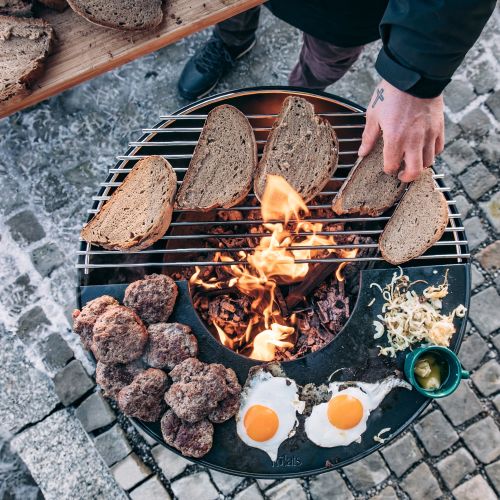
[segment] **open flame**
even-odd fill
[[[309,215],[309,210],[300,196],[282,176],[268,175],[266,187],[262,200],[261,209],[264,229],[269,232],[269,236],[262,237],[258,245],[251,253],[239,252],[238,259],[247,263],[224,266],[224,270],[233,278],[228,282],[221,282],[214,278],[206,281],[200,278],[200,271],[198,267],[190,280],[191,285],[200,285],[207,290],[225,287],[236,287],[239,291],[252,299],[251,306],[252,315],[244,333],[238,336],[228,335],[219,325],[214,324],[222,344],[257,360],[270,361],[275,358],[276,349],[291,349],[296,341],[295,317],[294,313],[287,318],[283,315],[276,297],[278,286],[295,283],[304,279],[310,270],[310,259],[325,257],[334,252],[343,257],[353,258],[358,250],[329,249],[323,247],[335,244],[334,236],[320,236],[323,225],[319,223],[312,223],[302,218]],[[215,261],[226,262],[237,260],[219,252],[214,257]],[[339,281],[343,280],[342,269],[346,263],[342,263],[337,269],[336,276]],[[289,227],[293,220],[293,230]]]

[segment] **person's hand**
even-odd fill
[[[359,156],[366,156],[374,146],[382,130],[384,142],[384,170],[386,174],[397,175],[402,182],[409,182],[418,178],[424,168],[430,167],[433,163],[436,155],[442,152],[444,145],[444,121],[442,96],[428,99],[418,98],[399,90],[383,79],[374,92],[366,114],[366,124],[362,138],[362,143],[358,152]]]

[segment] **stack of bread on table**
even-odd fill
[[[44,6],[61,12],[69,6],[79,15],[91,22],[98,25],[121,30],[149,30],[155,28],[162,22],[164,14],[161,0],[143,0],[131,2],[123,2],[119,0],[110,0],[105,2],[97,0],[0,0],[0,110],[3,104],[21,99],[28,94],[33,85],[42,73],[47,59],[54,47],[57,39],[54,29],[46,20],[37,17]]]
[[[207,211],[217,208],[230,208],[243,201],[252,189],[258,199],[262,199],[268,174],[281,175],[306,202],[314,199],[330,181],[337,167],[339,151],[338,140],[333,127],[327,120],[315,114],[313,105],[301,97],[287,97],[269,135],[259,162],[253,129],[245,116],[234,107],[226,104],[215,107],[209,112],[183,181],[178,191],[176,174],[166,158],[159,156],[149,156],[137,162],[122,183],[81,232],[82,238],[89,243],[111,250],[137,251],[150,246],[163,236],[169,227],[174,209],[197,211]],[[448,223],[448,212],[446,198],[436,187],[430,167],[419,178],[408,186],[394,177],[384,173],[383,142],[382,136],[368,155],[358,159],[346,180],[332,201],[332,211],[337,214],[355,214],[376,217],[398,204],[379,238],[380,253],[385,260],[396,265],[417,258],[440,239]]]

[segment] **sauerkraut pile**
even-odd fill
[[[425,342],[436,345],[448,346],[452,337],[456,330],[453,321],[455,317],[463,318],[467,309],[461,304],[448,315],[441,314],[442,300],[448,293],[447,272],[441,285],[427,287],[421,295],[411,289],[414,284],[422,281],[410,282],[409,277],[404,274],[401,268],[399,274],[395,272],[390,283],[383,288],[375,282],[369,286],[379,289],[385,301],[381,314],[376,316],[380,321],[372,322],[376,330],[374,338],[379,339],[387,332],[389,347],[378,346],[380,355],[395,357],[398,351],[402,351],[419,342]]]

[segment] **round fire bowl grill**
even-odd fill
[[[340,143],[339,166],[322,194],[328,205],[355,162],[365,121],[365,111],[361,106],[329,94],[286,87],[262,87],[229,92],[195,102],[170,115],[162,116],[160,122],[152,128],[144,129],[143,134],[117,162],[93,199],[89,220],[122,181],[138,159],[152,154],[163,155],[173,166],[181,183],[207,114],[214,107],[223,103],[231,104],[245,113],[254,129],[260,153],[283,100],[290,95],[300,95],[314,104],[316,112],[330,120],[336,131]],[[374,340],[372,323],[381,312],[383,299],[370,283],[387,284],[398,269],[383,261],[378,252],[376,242],[391,212],[375,217],[344,216],[333,219],[316,218],[313,211],[324,206],[311,206],[310,221],[347,223],[344,229],[328,230],[326,234],[370,235],[372,243],[338,246],[342,248],[372,248],[369,254],[361,252],[355,258],[342,258],[334,253],[320,263],[366,262],[371,265],[359,272],[359,291],[353,311],[340,333],[324,348],[298,359],[281,363],[285,373],[300,385],[309,383],[324,384],[330,380],[375,382],[403,368],[404,352],[395,358],[380,358],[377,347],[384,339]],[[345,466],[377,450],[383,445],[373,439],[383,429],[391,429],[383,436],[387,442],[408,427],[430,401],[416,392],[399,388],[392,391],[369,417],[367,429],[360,442],[343,447],[321,448],[309,441],[304,432],[304,417],[299,416],[299,426],[294,436],[281,444],[277,461],[273,462],[264,451],[246,446],[237,436],[234,418],[215,427],[213,447],[209,453],[195,462],[226,473],[263,478],[280,478],[306,476]],[[215,265],[211,260],[214,251],[204,247],[203,240],[214,236],[207,231],[215,220],[213,214],[174,211],[173,221],[165,236],[150,248],[136,253],[109,252],[81,241],[78,253],[78,307],[105,293],[121,300],[128,283],[154,272],[170,273],[194,265]],[[438,189],[444,193],[449,206],[450,220],[442,238],[422,256],[404,265],[404,271],[412,281],[424,280],[432,284],[440,283],[448,270],[449,292],[443,311],[447,313],[460,304],[470,305],[470,257],[466,238],[460,217],[441,176],[434,174]],[[217,341],[195,311],[187,281],[180,280],[177,304],[171,320],[189,325],[197,337],[201,361],[221,363],[234,369],[242,386],[251,367],[261,363],[237,354]],[[135,423],[164,446],[159,423],[146,423],[135,419]],[[457,330],[450,347],[458,352],[468,318],[457,320]],[[256,208],[247,203],[233,208],[243,212]],[[259,221],[243,220],[248,229]],[[420,292],[426,285],[419,283],[414,288]]]

